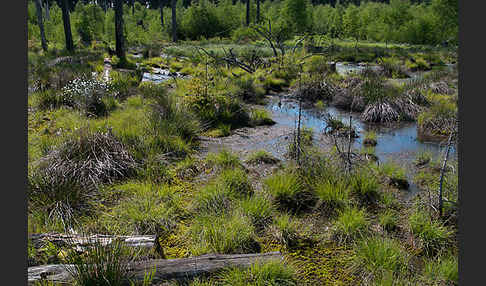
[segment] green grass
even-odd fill
[[[447,255],[439,256],[436,258],[430,259],[426,261],[424,267],[422,276],[424,280],[431,284],[452,283],[457,284],[459,279],[458,268],[458,260],[457,256],[449,254],[445,254]]]
[[[378,221],[380,225],[383,229],[384,230],[389,232],[395,230],[398,224],[398,215],[394,210],[390,209],[386,209],[383,213],[380,213],[378,217]]]
[[[192,242],[191,253],[194,255],[200,255],[208,253],[232,254],[239,253],[250,253],[259,252],[260,248],[259,244],[255,240],[255,230],[249,218],[237,213],[220,216],[198,216],[190,228],[190,233]]]
[[[74,279],[75,285],[86,286],[90,285],[111,286],[119,286],[126,285],[131,280],[132,276],[129,272],[127,263],[135,258],[135,253],[124,246],[122,242],[114,242],[105,246],[100,243],[96,243],[86,252],[81,255],[73,251],[69,253],[66,260],[68,264],[74,265],[73,269],[68,267],[68,271]]]
[[[301,183],[300,179],[297,174],[289,172],[281,172],[268,177],[264,182],[265,190],[272,196],[274,201],[278,208],[282,210],[293,211],[298,211],[307,206],[305,205],[308,195]]]
[[[365,131],[365,135],[363,140],[363,144],[366,146],[376,146],[377,144],[377,136],[376,132],[372,131],[367,131],[366,133]]]
[[[352,193],[356,195],[362,200],[366,202],[371,202],[375,201],[378,196],[378,191],[380,187],[379,183],[375,176],[371,173],[363,169],[359,169],[353,174],[350,179],[350,189]]]
[[[415,212],[411,214],[409,218],[409,222],[410,228],[413,234],[420,240],[422,248],[426,255],[434,255],[446,249],[450,242],[452,238],[453,232],[439,222],[434,220],[425,212],[420,210],[416,210]]]
[[[237,155],[234,154],[230,151],[225,149],[217,153],[209,153],[206,158],[206,162],[210,165],[212,166],[216,166],[223,169],[226,168],[232,168],[237,167],[241,165],[240,161]]]
[[[237,196],[242,197],[250,195],[253,193],[252,187],[250,182],[245,171],[240,168],[236,168],[230,169],[223,170],[218,178],[218,182],[221,186]]]
[[[197,213],[216,214],[221,214],[229,211],[231,207],[232,203],[235,198],[235,195],[230,188],[225,188],[219,184],[212,183],[206,186],[199,191],[196,195],[194,200],[196,207]]]
[[[271,232],[273,237],[281,244],[289,248],[295,247],[297,245],[299,237],[298,232],[299,226],[291,215],[287,214],[283,214],[277,217],[276,216],[274,223],[271,228]]]
[[[333,237],[340,243],[347,243],[363,237],[368,233],[368,228],[370,223],[365,210],[352,207],[340,212],[334,224]]]
[[[378,169],[380,174],[388,179],[389,186],[390,185],[396,187],[400,189],[408,189],[409,185],[408,180],[406,174],[406,170],[393,161],[388,161],[380,165]]]
[[[400,242],[389,238],[371,237],[373,238],[366,239],[358,243],[356,253],[356,262],[359,266],[359,268],[363,268],[367,271],[374,274],[380,274],[386,271],[392,272],[396,275],[406,271],[409,258],[407,252],[401,247]]]
[[[271,155],[271,154],[264,150],[258,150],[248,156],[246,162],[250,164],[256,164],[260,163],[271,164],[275,164],[279,162],[281,160],[279,160]]]
[[[269,199],[261,195],[253,196],[242,200],[239,205],[243,214],[249,217],[257,230],[263,230],[265,226],[271,222],[273,213],[274,211],[274,207]]]
[[[327,213],[331,213],[337,210],[344,208],[348,204],[349,198],[349,189],[343,181],[338,180],[334,182],[333,182],[327,180],[323,181],[317,181],[315,184],[314,191],[318,199],[317,205]]]
[[[122,185],[113,186],[111,192],[116,192],[125,197],[117,204],[101,216],[99,222],[102,228],[106,230],[110,233],[125,234],[144,234],[167,233],[175,229],[177,223],[185,214],[181,196],[175,189],[167,186],[160,186],[149,183],[129,182]]]
[[[430,152],[426,151],[420,151],[416,156],[414,160],[415,165],[419,167],[422,166],[427,165],[432,159],[432,155]]]
[[[292,266],[283,264],[282,262],[276,261],[262,263],[262,262],[253,263],[249,268],[231,268],[223,271],[219,276],[219,280],[221,281],[221,285],[242,286],[246,286],[255,285],[262,286],[266,285],[270,286],[292,286],[297,285],[296,275],[296,271]]]
[[[267,125],[272,125],[276,123],[272,120],[270,114],[267,110],[263,109],[252,109],[250,115],[250,121],[252,125],[256,126]]]

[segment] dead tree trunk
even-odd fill
[[[115,24],[116,46],[116,54],[117,56],[120,60],[122,63],[125,59],[124,41],[123,28],[123,1],[121,0],[115,0]]]
[[[257,23],[260,23],[260,0],[256,0],[257,5],[256,18]]]
[[[161,21],[161,26],[163,30],[164,26],[164,21],[163,8],[164,4],[163,6],[164,3],[163,0],[159,0],[160,15]]]
[[[70,21],[69,10],[68,2],[67,0],[63,0],[62,3],[62,13],[64,29],[65,35],[66,49],[71,52],[74,51],[74,48],[72,36]]]
[[[249,26],[250,22],[250,0],[246,0],[246,26]]]
[[[280,252],[271,252],[267,253],[243,254],[226,255],[212,254],[197,257],[174,259],[164,260],[166,259],[160,259],[136,262],[129,263],[129,273],[133,275],[133,279],[137,281],[143,281],[146,274],[154,271],[153,276],[153,282],[157,281],[175,279],[185,279],[216,272],[224,268],[231,267],[248,267],[258,261],[263,262],[282,259]],[[55,282],[70,282],[72,279],[66,268],[72,267],[72,265],[62,265],[46,265],[31,267],[28,268],[28,281],[29,285],[33,285],[43,279]]]
[[[172,18],[172,38],[173,42],[177,42],[177,30],[176,13],[176,6],[177,0],[171,0]]]
[[[453,133],[451,131],[448,141],[446,152],[440,174],[439,189],[439,214],[442,218],[443,212],[443,180],[445,172],[447,162],[450,148],[452,136],[453,136]]]
[[[40,29],[41,41],[42,49],[45,51],[43,52],[47,52],[47,44],[45,36],[43,21],[42,16],[42,8],[40,0],[35,0],[34,3],[35,1],[37,15],[39,28]]]
[[[46,0],[45,9],[45,14],[46,20],[50,20],[50,11],[49,4],[49,0]]]

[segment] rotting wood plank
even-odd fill
[[[281,260],[282,256],[280,252],[271,252],[267,253],[239,254],[209,254],[196,257],[173,259],[157,259],[129,263],[128,270],[133,277],[133,279],[139,281],[144,279],[145,275],[154,271],[153,281],[192,278],[196,276],[212,273],[227,267],[247,267],[258,261],[263,262],[267,262],[273,260]],[[36,281],[45,280],[49,280],[58,283],[67,283],[71,281],[71,277],[67,269],[70,265],[56,264],[58,265],[47,265],[28,267],[28,281],[29,285],[33,285]]]

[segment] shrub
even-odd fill
[[[107,109],[102,99],[105,96],[109,96],[109,87],[103,82],[86,75],[71,81],[62,88],[62,97],[61,101],[67,105],[83,111],[88,116],[101,116],[107,114]]]
[[[308,193],[304,189],[301,183],[299,178],[296,174],[292,173],[278,173],[267,178],[264,182],[265,187],[268,192],[273,198],[279,209],[283,210],[292,211],[296,212],[308,206],[307,204],[308,200]]]
[[[269,164],[275,164],[281,161],[274,157],[266,151],[264,150],[258,150],[250,155],[246,161],[247,163],[254,164],[262,163]]]
[[[242,213],[250,218],[253,224],[257,230],[263,230],[266,225],[271,222],[273,211],[273,206],[270,201],[266,197],[260,196],[252,196],[241,201],[240,206]]]
[[[190,232],[193,243],[192,254],[199,255],[207,253],[234,254],[232,253],[251,253],[260,251],[260,247],[254,238],[254,228],[249,218],[236,213],[220,216],[198,216],[190,229]]]
[[[332,182],[328,180],[323,181],[319,181],[315,183],[314,191],[318,199],[317,206],[323,209],[327,213],[331,213],[338,209],[345,207],[349,200],[348,193],[349,195],[349,190],[344,182],[340,181]]]
[[[334,229],[333,236],[339,243],[347,243],[359,238],[363,237],[368,231],[369,222],[367,218],[365,210],[363,209],[360,210],[354,207],[352,208],[348,208],[343,211],[340,211],[339,215],[334,225]]]
[[[292,286],[297,285],[296,272],[291,266],[285,265],[277,261],[273,261],[264,263],[258,262],[253,264],[247,269],[233,267],[225,270],[218,276],[222,284],[223,285],[243,286],[256,285],[271,285]]]
[[[377,274],[381,272],[388,271],[398,274],[406,270],[408,262],[408,256],[405,250],[401,247],[399,242],[388,238],[380,238],[374,237],[362,241],[358,244],[356,260],[357,264],[366,269],[372,273]]]
[[[423,249],[427,255],[434,255],[444,249],[449,243],[453,233],[448,229],[442,225],[438,222],[433,220],[428,214],[420,210],[416,210],[409,218],[409,224],[413,234],[420,239]]]

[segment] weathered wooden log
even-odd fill
[[[210,254],[197,257],[174,259],[161,259],[133,262],[128,265],[128,270],[133,279],[139,281],[144,279],[145,275],[153,272],[153,281],[167,280],[172,279],[181,279],[192,278],[196,276],[213,273],[227,267],[247,267],[258,261],[263,262],[267,262],[273,260],[282,260],[282,255],[278,252],[271,252],[267,253],[243,254],[226,255],[216,254]],[[48,280],[59,283],[67,283],[73,279],[66,268],[73,266],[59,264],[57,265],[46,265],[31,267],[28,268],[28,281],[29,285],[33,285],[37,281],[43,280]]]
[[[102,245],[107,245],[111,243],[115,240],[123,241],[125,246],[132,247],[142,247],[151,248],[155,246],[156,235],[142,235],[124,236],[104,235],[100,234],[90,235],[63,234],[59,233],[45,233],[43,234],[33,234],[28,237],[35,248],[39,248],[43,245],[48,242],[60,247],[69,245],[81,250],[88,246],[98,243]]]

